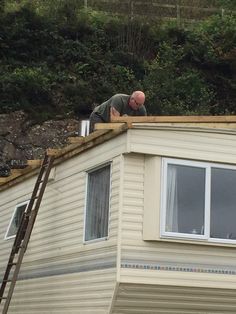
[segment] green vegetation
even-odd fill
[[[26,111],[37,121],[63,116],[88,115],[92,109],[93,104],[99,103],[117,92],[129,93],[135,89],[143,89],[147,95],[147,106],[149,114],[236,114],[235,98],[236,100],[236,16],[216,16],[188,28],[180,28],[174,23],[160,24],[139,19],[128,19],[109,16],[92,10],[84,10],[75,0],[33,1],[35,2],[22,1],[20,5],[13,1],[0,1],[0,7],[5,8],[0,15],[0,114],[21,109]]]

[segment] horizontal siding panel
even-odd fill
[[[75,156],[72,158],[65,161],[57,166],[56,173],[56,180],[63,180],[64,178],[74,174],[91,168],[96,167],[100,164],[102,164],[111,160],[123,153],[126,149],[126,134],[122,134],[118,136],[112,141],[108,141],[91,149],[81,153],[79,156]]]
[[[118,290],[116,302],[112,314],[134,314],[141,313],[139,314],[147,313],[151,314],[156,313],[162,314],[165,313],[170,314],[174,313],[183,314],[187,313],[190,314],[204,314],[209,313],[213,314],[224,313],[229,313],[233,314],[236,308],[236,304],[234,292],[233,290],[222,291],[224,289],[208,289],[190,288],[162,286],[160,285],[156,286],[152,285],[148,286],[142,285],[137,285],[121,284]]]
[[[9,314],[14,313],[41,313],[65,313],[104,313],[102,314],[108,313],[112,295],[114,290],[115,280],[115,269],[111,270],[92,271],[88,273],[73,274],[21,281],[18,282],[15,291],[9,311]]]
[[[154,267],[171,267],[169,282],[175,275],[177,271],[173,271],[178,267],[182,270],[177,272],[191,278],[190,273],[184,273],[183,268],[190,269],[191,273],[196,272],[203,271],[203,273],[212,272],[209,277],[212,281],[211,284],[214,283],[215,279],[220,272],[229,272],[226,276],[231,277],[233,282],[236,283],[236,275],[230,275],[230,271],[236,271],[236,257],[235,248],[214,246],[206,246],[199,244],[190,244],[176,243],[165,241],[143,241],[143,229],[144,201],[144,186],[145,164],[146,160],[143,154],[130,154],[125,156],[124,171],[125,173],[123,185],[123,193],[124,197],[123,201],[122,222],[121,263],[128,266],[126,274],[134,268],[138,268],[136,275],[140,272],[143,276],[143,281],[145,281],[145,273],[141,268]],[[146,143],[142,133],[137,136],[140,142]],[[135,182],[137,168],[139,177],[144,179]],[[154,146],[159,150],[159,138]],[[161,143],[168,145],[166,138]],[[156,277],[161,276],[161,271],[158,271]],[[227,281],[228,287],[232,286],[229,280]],[[132,280],[138,280],[138,278],[132,277]],[[220,280],[216,283],[220,286]],[[163,133],[164,137],[168,136]],[[177,280],[174,284],[178,284]],[[144,137],[149,136],[149,133]],[[206,143],[209,140],[205,139]],[[218,274],[213,273],[218,271]],[[170,153],[173,151],[170,149]],[[189,283],[192,283],[190,279]],[[159,176],[158,172],[156,175]]]
[[[236,139],[234,135],[228,135],[204,132],[188,132],[168,130],[142,130],[134,129],[129,131],[130,133],[130,150],[133,152],[137,152],[147,154],[152,154],[162,156],[169,156],[183,158],[190,158],[198,160],[202,160],[220,162],[229,162],[235,164],[236,150]]]
[[[14,191],[14,193],[10,194],[10,198],[9,195],[9,189],[1,191],[0,206],[1,213],[4,208],[10,204],[16,204],[24,201],[32,194],[32,190],[36,180],[36,177],[32,177],[24,181],[24,184],[19,184],[10,188],[11,191]]]
[[[91,278],[91,287],[85,287],[89,283],[86,278],[93,272],[96,276],[100,272],[106,274],[110,268],[114,269],[112,273],[112,287],[115,283],[115,274],[117,247],[118,214],[120,198],[120,179],[119,172],[121,160],[120,156],[114,158],[112,162],[112,184],[110,208],[109,239],[87,244],[83,243],[85,201],[86,197],[86,171],[82,170],[82,165],[86,170],[92,166],[90,157],[101,163],[106,162],[120,150],[122,145],[117,148],[114,142],[115,149],[112,151],[111,147],[106,145],[106,149],[101,151],[99,156],[93,152],[93,157],[86,155],[73,158],[57,166],[55,180],[49,182],[46,188],[29,244],[23,262],[19,276],[18,286],[22,286],[22,298],[17,296],[12,306],[12,313],[77,313],[80,308],[79,313],[107,313],[112,295],[111,280],[106,281],[106,277]],[[0,258],[0,281],[3,275],[12,245],[14,240],[2,241],[7,227],[16,204],[15,200],[6,204],[1,200],[0,215],[5,218],[0,220],[0,230],[2,237],[0,244],[1,253]],[[38,291],[38,283],[35,287],[33,283],[39,280],[52,281],[58,276],[69,276],[70,272],[74,274],[74,278],[81,275],[86,283],[82,283],[77,279],[77,294],[71,297],[68,285],[62,283],[61,291],[50,282],[48,288],[48,295],[44,303],[44,290]],[[16,192],[15,199],[24,201],[30,197],[36,177],[35,177],[1,192],[5,200]],[[28,301],[26,287],[30,281],[33,285],[29,290],[31,301]],[[18,191],[24,192],[25,183],[29,188],[29,193],[22,197]],[[19,300],[27,299],[24,305]],[[108,289],[110,293],[104,292]],[[103,282],[106,282],[106,289]],[[109,156],[106,155],[109,150]]]
[[[235,276],[226,275],[220,274],[214,274],[213,277],[211,273],[180,271],[157,270],[143,269],[139,269],[135,268],[122,268],[121,271],[120,282],[127,283],[154,285],[163,285],[185,287],[199,287],[221,289],[229,289],[236,290],[236,283]]]

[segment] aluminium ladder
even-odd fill
[[[25,212],[23,213],[16,235],[9,258],[8,262],[3,279],[1,284],[0,293],[0,304],[3,300],[3,310],[2,314],[7,314],[10,303],[18,276],[22,262],[32,231],[34,224],[41,202],[46,186],[53,163],[55,157],[52,155],[45,154],[31,197],[28,205]],[[6,296],[4,296],[5,288],[8,287],[8,289],[6,292]]]

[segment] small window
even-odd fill
[[[21,218],[26,209],[28,205],[29,201],[27,201],[23,203],[17,205],[15,209],[9,225],[5,236],[5,239],[9,239],[15,237],[16,234],[20,224]]]
[[[227,166],[198,162],[168,159],[164,159],[163,176],[162,223],[161,227],[163,236],[193,238],[218,242],[236,242],[236,168]]]
[[[110,164],[103,167],[95,170],[88,173],[87,188],[86,216],[85,219],[85,241],[87,241],[104,238],[108,237],[108,229],[109,211],[110,189]]]

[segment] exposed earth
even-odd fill
[[[68,144],[68,137],[76,136],[79,129],[79,121],[75,119],[51,120],[45,122],[40,125],[32,122],[24,112],[20,111],[7,114],[0,114],[0,176],[8,176],[10,172],[10,168],[20,168],[25,166],[28,159],[41,159],[43,156],[47,148],[60,148]]]

